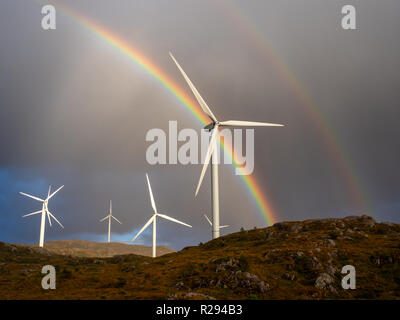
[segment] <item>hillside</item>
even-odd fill
[[[57,255],[45,249],[21,247],[0,242],[0,298],[7,299],[213,299],[400,299],[400,225],[391,223],[377,223],[370,217],[362,216],[337,219],[309,220],[301,222],[283,222],[267,228],[234,233],[195,247],[188,247],[178,252],[168,254],[154,259],[136,255],[126,255],[109,258],[82,258]],[[57,268],[57,290],[44,291],[41,287],[41,267],[49,263]],[[357,289],[344,291],[341,286],[341,267],[349,264],[354,265],[357,273]]]
[[[152,256],[152,248],[148,246],[138,245],[130,245],[116,242],[106,243],[81,240],[59,240],[57,241],[53,241],[45,242],[44,247],[47,251],[57,254],[64,255],[68,255],[76,257],[96,257],[100,258],[111,257],[117,255],[135,254],[145,256]],[[175,252],[174,250],[165,246],[157,246],[157,255],[160,256],[169,253]],[[30,245],[27,247],[37,247],[37,245]]]

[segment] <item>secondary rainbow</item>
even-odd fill
[[[94,21],[64,5],[57,4],[57,8],[61,7],[63,12],[66,13],[77,21],[83,26],[105,41],[116,48],[145,70],[156,79],[176,97],[196,118],[202,125],[209,123],[208,118],[203,112],[196,102],[161,69],[141,52],[109,30]],[[248,175],[240,175],[248,191],[254,199],[259,209],[269,226],[276,221],[276,214],[273,209],[271,203],[262,190],[254,176]],[[231,155],[233,154],[230,146],[221,143],[225,153]],[[232,163],[240,170],[242,170],[233,159]]]
[[[343,180],[345,186],[352,201],[360,211],[366,213],[371,206],[368,201],[367,191],[362,188],[361,179],[356,173],[357,171],[345,152],[328,121],[314,103],[310,95],[297,79],[294,73],[287,64],[276,52],[264,35],[259,32],[255,26],[246,16],[237,2],[222,0],[210,0],[209,2],[215,5],[221,9],[221,13],[230,20],[247,38],[252,40],[255,45],[266,58],[276,69],[286,85],[296,96],[314,125],[329,156]]]

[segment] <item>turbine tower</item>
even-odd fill
[[[184,225],[191,228],[192,226],[188,224],[182,222],[176,219],[170,217],[166,215],[158,213],[157,210],[154,199],[150,183],[147,172],[146,174],[147,182],[150,196],[151,204],[151,205],[153,209],[153,215],[131,241],[133,242],[152,222],[153,224],[153,231],[152,252],[152,257],[155,258],[156,256],[156,218],[158,217],[163,218],[170,221]]]
[[[212,223],[213,233],[212,235],[213,239],[218,238],[220,234],[219,217],[219,193],[218,170],[218,154],[216,151],[218,147],[218,143],[217,136],[218,136],[220,127],[238,127],[261,126],[283,126],[282,124],[254,122],[250,121],[231,120],[219,122],[217,119],[182,68],[174,57],[170,51],[170,56],[177,66],[193,93],[202,109],[210,119],[212,122],[203,128],[211,132],[211,138],[200,177],[195,194],[197,196],[200,187],[205,173],[212,156],[211,175],[211,185],[212,207]]]
[[[211,221],[208,216],[204,214],[205,219],[207,220],[211,227],[213,226]],[[218,227],[220,228],[218,229],[226,228],[230,226],[228,225],[223,225]],[[213,231],[213,228],[212,229]]]
[[[107,219],[108,219],[108,243],[112,242],[111,241],[111,220],[112,218],[116,220],[118,223],[122,224],[117,218],[112,215],[112,200],[110,200],[110,210],[108,215],[99,221],[101,222]]]
[[[50,195],[51,190],[51,186],[49,186],[47,197],[44,199],[21,192],[19,193],[21,194],[36,200],[42,202],[42,209],[38,211],[27,214],[22,217],[25,217],[41,213],[42,214],[41,219],[40,237],[39,244],[40,247],[43,247],[44,243],[45,226],[46,220],[46,216],[47,214],[48,221],[50,226],[52,226],[51,219],[52,217],[63,229],[64,227],[63,226],[48,209],[48,201],[60,190],[65,186],[62,186],[58,188],[58,189],[51,194]]]

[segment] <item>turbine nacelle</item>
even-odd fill
[[[204,129],[210,132],[216,127],[218,127],[219,123],[220,122],[213,122],[209,124],[204,127]]]
[[[25,196],[29,197],[40,202],[42,202],[42,210],[31,213],[23,216],[24,217],[37,214],[39,213],[46,214],[48,219],[49,225],[52,226],[51,219],[52,218],[63,228],[65,227],[57,220],[53,214],[49,211],[48,206],[49,199],[50,199],[59,191],[65,186],[63,185],[51,194],[50,195],[51,190],[51,186],[49,186],[48,194],[46,198],[44,199],[21,192],[19,193]]]

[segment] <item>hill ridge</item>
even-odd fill
[[[47,254],[54,253],[52,254],[66,255],[76,257],[82,257],[103,258],[112,257],[116,255],[133,254],[147,256],[151,256],[152,252],[151,246],[128,244],[117,242],[98,242],[81,239],[73,239],[69,240],[64,240],[48,241],[44,243],[43,249],[49,253]],[[175,252],[176,251],[166,246],[157,246],[157,255],[160,256],[169,253]],[[38,246],[34,244],[30,245],[16,244],[14,245],[25,247],[38,248]]]
[[[209,299],[400,299],[400,225],[395,223],[378,223],[371,217],[363,215],[340,218],[318,219],[299,221],[279,222],[270,227],[233,233],[197,246],[186,247],[180,251],[153,258],[135,255],[120,255],[109,258],[82,258],[54,255],[48,256],[30,248],[0,243],[0,296],[4,299]],[[40,285],[43,275],[39,272],[44,264],[53,264],[57,271],[57,289],[51,292],[42,290]],[[345,265],[353,265],[356,270],[356,290],[344,290],[340,284],[344,275],[340,272]]]

